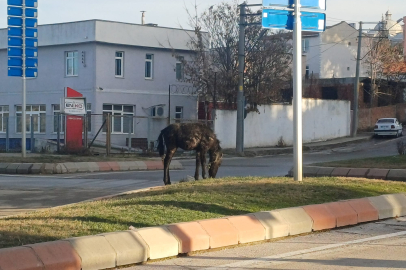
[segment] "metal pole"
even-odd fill
[[[167,124],[170,125],[171,121],[170,117],[171,115],[171,87],[169,84],[169,90],[168,95],[169,99],[168,104],[168,119]]]
[[[21,123],[22,127],[22,144],[21,142],[22,150],[22,157],[25,158],[26,156],[26,39],[25,41],[26,33],[25,12],[25,0],[23,0],[22,5],[22,32],[23,30],[22,39],[23,43],[22,48],[23,52],[22,59],[23,62],[22,67],[23,78],[22,76],[23,82],[23,88],[22,107],[22,119]]]
[[[10,148],[9,150],[10,146],[9,148],[9,117],[6,117],[5,119],[6,123],[5,121],[6,129],[6,152],[9,152]]]
[[[302,181],[302,113],[302,61],[301,56],[302,28],[300,13],[300,0],[294,0],[294,26],[293,35],[294,55],[293,59],[294,69],[294,82],[293,101],[294,135],[294,181]]]
[[[110,143],[111,137],[111,114],[107,114],[107,120],[106,125],[107,123],[106,141],[106,152],[107,156],[110,156],[110,152],[111,142]]]
[[[32,114],[30,117],[30,145],[31,143],[30,148],[32,154],[34,151],[34,119]]]
[[[128,141],[128,151],[131,152],[132,142],[131,144],[131,139],[132,127],[134,120],[132,116],[128,116],[129,120],[129,123],[130,127],[129,125]]]
[[[150,149],[150,142],[151,126],[151,117],[149,114],[148,118],[147,129],[148,127],[147,134],[147,139],[148,143],[147,148],[148,152]]]
[[[246,6],[245,2],[240,5],[239,41],[239,46],[238,50],[239,58],[239,83],[237,95],[237,117],[236,140],[236,151],[239,155],[244,153],[244,141],[243,137],[244,129],[244,79],[245,55],[245,32],[246,24],[245,20]]]
[[[57,113],[57,153],[60,153],[60,137],[61,127],[60,129],[61,125],[61,114],[59,113]]]
[[[362,21],[360,21],[359,24],[358,48],[357,54],[356,67],[356,74],[354,86],[354,91],[353,112],[353,121],[352,137],[356,137],[357,133],[358,125],[358,103],[359,87],[360,67],[361,54],[362,38]]]
[[[88,116],[87,114],[83,116],[84,120],[84,133],[83,131],[84,137],[84,149],[87,149],[88,145]]]

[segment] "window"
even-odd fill
[[[106,119],[108,114],[112,115],[111,120],[111,129],[112,133],[125,133],[134,132],[133,126],[134,106],[132,105],[123,105],[103,104],[103,121]],[[103,130],[105,133],[108,129],[104,126]]]
[[[78,52],[74,51],[76,52],[71,51],[73,52],[66,52],[66,76],[77,76],[78,74]]]
[[[45,133],[46,131],[46,106],[44,105],[27,105],[26,108],[26,132],[31,132],[31,117],[33,120],[33,132],[36,133]],[[16,106],[16,131],[17,133],[21,133],[22,118],[22,106]]]
[[[305,78],[308,79],[310,75],[310,69],[308,65],[307,64],[305,74]]]
[[[309,48],[309,39],[302,39],[302,51],[304,52],[308,52]]]
[[[51,106],[53,107],[54,124],[53,127],[53,132],[56,133],[58,132],[58,117],[60,118],[59,120],[60,128],[59,130],[62,134],[65,130],[66,124],[66,119],[65,115],[61,114],[60,106],[59,104],[55,104]]]
[[[153,79],[153,54],[146,54],[145,63],[145,79]]]
[[[123,77],[124,61],[124,52],[116,52],[115,55],[115,76],[118,77]]]
[[[180,56],[181,57],[177,57],[178,61],[176,64],[176,69],[175,67],[176,73],[176,79],[179,80],[183,80],[184,78],[184,67],[183,65],[184,57]]]
[[[177,119],[183,119],[183,107],[179,106],[176,106],[175,111],[175,118],[177,123],[181,122],[180,121],[180,120]]]
[[[351,70],[350,69],[350,67],[347,67],[347,71]]]
[[[5,106],[0,106],[0,133],[5,133],[7,129],[7,122],[9,118],[9,106],[7,105],[3,105]]]

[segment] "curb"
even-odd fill
[[[271,147],[269,148],[260,149],[252,148],[248,148],[244,149],[244,154],[242,155],[248,157],[259,156],[273,155],[288,154],[293,154],[293,147]],[[322,150],[329,149],[332,147],[344,146],[352,143],[371,140],[372,136],[368,137],[363,137],[355,139],[350,141],[336,142],[327,141],[322,144],[318,145],[314,145],[314,143],[307,143],[303,145],[303,151],[307,151]],[[235,155],[240,156],[241,154],[236,153],[235,149],[223,149],[223,153],[229,155]]]
[[[77,162],[55,163],[0,163],[0,174],[58,174],[81,173],[97,172],[120,171],[134,171],[157,170],[163,170],[163,165],[161,161],[127,161],[123,162]],[[170,165],[170,170],[182,170],[183,168],[182,164],[177,160],[173,160]]]
[[[332,167],[306,166],[303,166],[303,177],[343,177],[364,178],[385,180],[398,181],[406,181],[406,169],[388,169],[366,168],[354,168]],[[293,168],[288,172],[288,176],[293,177]]]
[[[237,216],[232,216],[214,219],[188,222],[136,229],[131,227],[132,230],[73,238],[12,248],[0,249],[0,270],[20,269],[99,270],[134,264],[143,263],[149,260],[166,258],[185,253],[260,241],[330,229],[388,218],[393,218],[406,215],[406,194],[392,194],[313,205],[281,209]]]

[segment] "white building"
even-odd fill
[[[162,128],[166,126],[169,110],[170,118],[197,119],[197,96],[188,92],[176,93],[176,89],[184,89],[182,62],[178,61],[191,53],[187,45],[194,32],[179,29],[96,20],[83,21],[39,26],[38,31],[39,44],[38,53],[38,78],[27,80],[27,114],[34,116],[34,132],[36,138],[49,139],[56,139],[56,127],[53,115],[59,112],[61,99],[64,95],[64,87],[70,87],[82,93],[87,99],[89,113],[97,115],[93,117],[89,130],[89,138],[97,133],[103,121],[103,114],[110,113],[114,116],[112,126],[112,144],[125,145],[131,126],[135,126],[131,137],[155,140]],[[10,116],[9,134],[10,138],[21,138],[21,124],[22,84],[21,78],[7,76],[7,29],[0,29],[0,67],[0,120]],[[0,121],[0,140],[5,138],[5,121]],[[169,85],[172,85],[171,100],[169,104]],[[144,118],[129,120],[123,116]],[[148,124],[147,116],[154,116]],[[28,125],[26,131],[31,132]]]
[[[306,56],[305,64],[306,68],[306,75],[321,79],[336,78],[342,78],[355,77],[356,71],[356,59],[358,43],[358,30],[354,28],[354,26],[345,22],[341,22],[335,25],[326,27],[325,32],[319,33],[315,33],[303,35],[303,55]],[[367,76],[366,70],[361,65],[360,74],[361,78]]]

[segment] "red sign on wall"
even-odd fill
[[[79,152],[82,150],[83,146],[82,134],[83,134],[83,116],[77,116],[67,115],[66,120],[66,132],[65,136],[66,144],[66,150],[69,152]],[[68,87],[67,86],[66,97],[69,98],[74,98],[83,97],[82,94]]]

